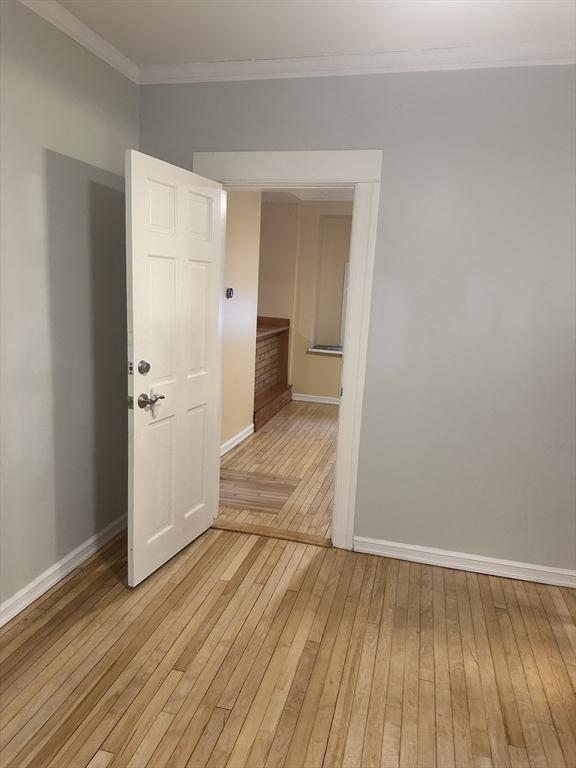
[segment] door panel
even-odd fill
[[[150,360],[155,361],[149,376],[150,383],[156,383],[173,381],[175,373],[174,367],[175,339],[176,283],[176,258],[151,254],[148,257],[148,275],[147,298],[149,303],[148,324],[147,332],[148,336],[148,352]]]
[[[195,332],[190,334],[189,343],[187,350],[188,374],[190,376],[206,373],[206,353],[207,341],[206,336],[207,332],[206,315],[206,291],[209,284],[208,265],[189,260],[186,266],[186,278],[185,282],[189,289],[187,299],[187,323]]]
[[[206,406],[202,405],[196,408],[192,408],[187,411],[183,431],[183,438],[185,445],[184,455],[188,457],[193,465],[197,467],[199,471],[195,472],[186,472],[184,466],[183,514],[187,517],[195,512],[205,503],[204,494],[204,473],[205,454],[204,450],[205,434]]]
[[[210,526],[217,514],[218,497],[220,410],[220,337],[219,304],[225,220],[225,194],[217,183],[132,150],[127,155],[128,303],[129,342],[133,374],[129,378],[134,408],[130,411],[129,502],[129,584],[133,587]],[[142,408],[138,405],[138,395],[163,398]],[[140,361],[148,361],[149,370],[139,367]]]
[[[175,426],[174,415],[151,423],[148,429],[148,440],[146,460],[146,496],[143,500],[144,504],[143,516],[147,523],[146,540],[148,544],[165,533],[174,526],[175,466],[175,442],[174,438]]]

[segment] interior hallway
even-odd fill
[[[2,714],[2,768],[93,768],[308,767],[418,766],[422,768],[571,768],[576,764],[574,671],[576,591],[238,533],[210,530],[135,589],[126,588],[126,541],[122,537],[29,607],[0,631]]]
[[[265,535],[270,535],[329,547],[334,489],[334,466],[335,462],[338,418],[338,406],[300,402],[291,402],[252,436],[223,457],[221,467],[220,513],[214,527]]]

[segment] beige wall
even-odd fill
[[[262,205],[262,214],[260,248],[260,260],[258,294],[258,314],[263,316],[282,317],[292,319],[294,315],[294,293],[296,270],[296,256],[298,248],[300,204],[265,202]]]
[[[289,377],[295,393],[337,398],[340,390],[341,358],[307,352],[315,338],[316,308],[320,290],[321,260],[322,245],[331,249],[339,236],[349,240],[349,227],[330,226],[338,221],[337,217],[351,217],[352,202],[327,203],[313,202],[294,203],[263,203],[258,312],[262,315],[288,317],[291,321],[291,345]],[[335,304],[341,303],[342,289],[341,280],[324,282],[324,290],[333,291]],[[338,258],[349,249],[349,243],[343,248],[338,248]],[[332,318],[332,324],[339,324],[339,316]]]
[[[322,218],[326,216],[351,215],[352,203],[336,203],[310,202],[301,204],[301,213],[298,264],[296,279],[296,318],[293,329],[292,364],[293,387],[295,392],[312,395],[338,397],[340,392],[341,358],[307,352],[314,340],[316,304],[318,285]]]
[[[231,299],[224,299],[223,316],[223,350],[222,425],[221,438],[223,444],[253,423],[255,356],[259,259],[261,194],[257,192],[230,192],[228,196],[227,221],[227,236],[224,272],[224,287],[233,287],[235,296]]]
[[[315,344],[332,345],[337,346],[344,342],[341,336],[343,302],[346,265],[349,260],[351,225],[351,215],[322,215],[320,218],[317,299]]]

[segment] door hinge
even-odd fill
[[[340,395],[341,398],[343,395],[343,388],[341,388]]]
[[[129,361],[128,364],[128,375],[133,375],[134,373],[134,363],[131,361]]]
[[[128,408],[129,409],[133,409],[134,407],[134,400],[133,396],[128,396],[127,400]]]

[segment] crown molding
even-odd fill
[[[153,65],[140,66],[128,58],[55,0],[18,0],[25,6],[49,22],[135,83],[144,85],[322,77],[493,68],[576,64],[576,50],[572,48],[529,47],[504,49],[460,48],[399,51],[301,58],[269,59],[189,63],[175,66]]]
[[[145,65],[140,68],[140,82],[145,85],[296,78],[361,75],[410,72],[574,64],[576,60],[576,50],[572,48],[567,49],[532,47],[512,49],[459,48],[416,51],[401,51],[340,56],[326,56],[306,58],[268,59],[184,64],[176,66],[155,66]]]
[[[19,0],[23,5],[55,26],[68,36],[86,48],[133,82],[138,84],[140,80],[140,70],[138,65],[123,54],[86,25],[55,0]]]

